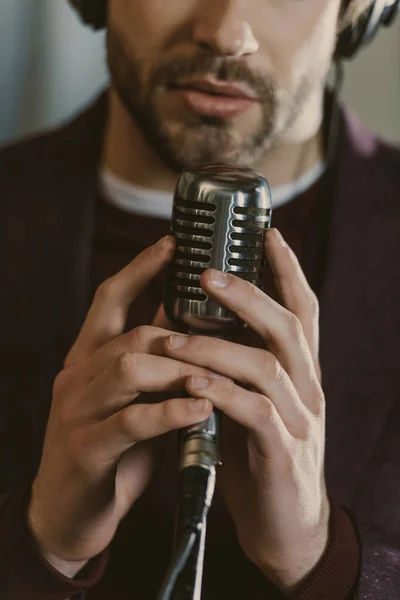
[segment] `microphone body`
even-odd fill
[[[175,190],[171,228],[171,233],[176,240],[176,249],[174,257],[169,266],[164,301],[164,308],[169,319],[190,334],[198,334],[230,339],[233,332],[243,324],[237,316],[208,296],[200,286],[200,275],[209,267],[232,274],[249,281],[254,285],[261,286],[264,267],[264,237],[271,224],[272,208],[270,188],[266,179],[250,169],[236,166],[213,164],[205,164],[183,171]],[[202,568],[204,552],[206,520],[215,487],[216,465],[221,464],[218,449],[220,426],[220,414],[215,410],[208,419],[196,425],[181,430],[180,443],[180,459],[181,491],[177,522],[176,539],[189,529],[198,532],[197,541],[184,571],[180,575],[173,600],[200,600]]]
[[[169,267],[164,304],[167,316],[174,322],[185,326],[191,331],[227,335],[240,324],[236,315],[207,296],[200,286],[200,276],[208,267],[230,273],[247,280],[256,285],[260,285],[264,267],[263,243],[265,232],[270,226],[272,208],[270,188],[266,179],[248,168],[210,164],[184,171],[178,182],[175,193],[171,226],[171,232],[177,243],[175,255]]]
[[[171,321],[184,327],[187,332],[222,337],[229,340],[234,330],[242,325],[237,316],[208,296],[200,286],[200,276],[208,267],[233,274],[261,287],[264,267],[264,236],[271,223],[272,204],[269,184],[265,178],[248,168],[228,165],[206,164],[184,171],[179,180],[175,191],[171,227],[171,233],[176,240],[176,249],[174,257],[169,266],[164,303],[166,314]],[[182,457],[181,468],[195,464],[208,469],[220,461],[212,451],[212,446],[219,435],[219,418],[214,414],[202,424],[185,429],[182,437],[187,441]]]

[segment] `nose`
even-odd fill
[[[193,31],[193,39],[198,45],[209,48],[215,53],[219,55],[239,58],[240,57],[253,54],[259,49],[259,44],[250,25],[246,20],[244,14],[244,7],[247,0],[213,0],[207,3],[202,3],[201,12],[196,20]]]

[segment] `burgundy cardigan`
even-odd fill
[[[108,551],[97,557],[73,580],[62,576],[43,560],[25,524],[31,482],[38,468],[43,437],[51,400],[52,383],[82,324],[90,302],[89,273],[98,167],[107,108],[104,96],[95,105],[62,129],[9,146],[0,152],[0,255],[4,257],[0,295],[0,598],[6,600],[63,600],[87,589],[88,600],[137,598],[143,600],[155,598],[159,572],[164,572],[169,559],[174,505],[173,494],[167,501],[145,493],[123,523],[109,551],[119,558],[111,571]],[[348,110],[341,110],[339,146],[331,180],[332,212],[329,219],[322,281],[317,289],[321,310],[320,357],[327,408],[326,477],[332,508],[329,545],[322,559],[293,598],[297,600],[347,600],[357,595],[358,600],[398,600],[400,594],[400,382],[398,374],[400,347],[400,151],[376,139]],[[204,599],[282,600],[282,594],[245,558],[239,546],[227,515],[226,535],[210,537]],[[140,549],[143,564],[130,564],[128,553],[133,535]],[[154,557],[154,543],[166,549]],[[167,476],[161,468],[159,478]]]

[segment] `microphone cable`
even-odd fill
[[[193,530],[188,529],[181,537],[176,553],[173,558],[162,585],[158,598],[158,600],[170,600],[179,576],[183,570],[192,551],[197,538],[198,532]]]
[[[204,540],[208,512],[211,504],[215,488],[216,475],[214,466],[206,468],[198,466],[187,466],[180,471],[180,502],[177,529],[179,533],[177,548],[163,582],[157,600],[171,600],[174,589],[179,576],[185,567],[199,536],[203,536]]]

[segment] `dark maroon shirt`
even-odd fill
[[[0,152],[0,254],[3,258],[0,303],[0,598],[7,600],[64,600],[86,589],[88,600],[154,599],[170,559],[177,484],[176,438],[169,436],[164,455],[150,485],[125,518],[107,552],[93,559],[73,581],[56,572],[42,557],[25,523],[31,482],[37,470],[52,393],[52,383],[85,318],[97,284],[130,261],[140,249],[167,232],[167,222],[125,215],[103,203],[98,193],[98,172],[106,112],[104,96],[95,106],[58,131],[16,144]],[[322,252],[315,245],[321,231],[321,214],[315,209],[332,196],[333,208],[328,223],[322,284],[316,289],[321,307],[320,357],[327,408],[326,477],[332,508],[329,544],[323,557],[293,598],[300,600],[348,600],[357,586],[360,600],[397,600],[400,587],[399,456],[400,404],[398,362],[400,351],[400,281],[398,263],[400,252],[400,152],[375,139],[352,114],[342,111],[339,145],[334,177],[316,197],[317,187],[273,213],[273,222],[295,251],[310,282]],[[283,599],[282,594],[246,559],[237,541],[234,527],[218,492],[210,514],[204,577],[204,600]],[[162,297],[163,283],[161,276],[131,310],[129,326],[149,322]],[[264,291],[277,299],[267,267]]]

